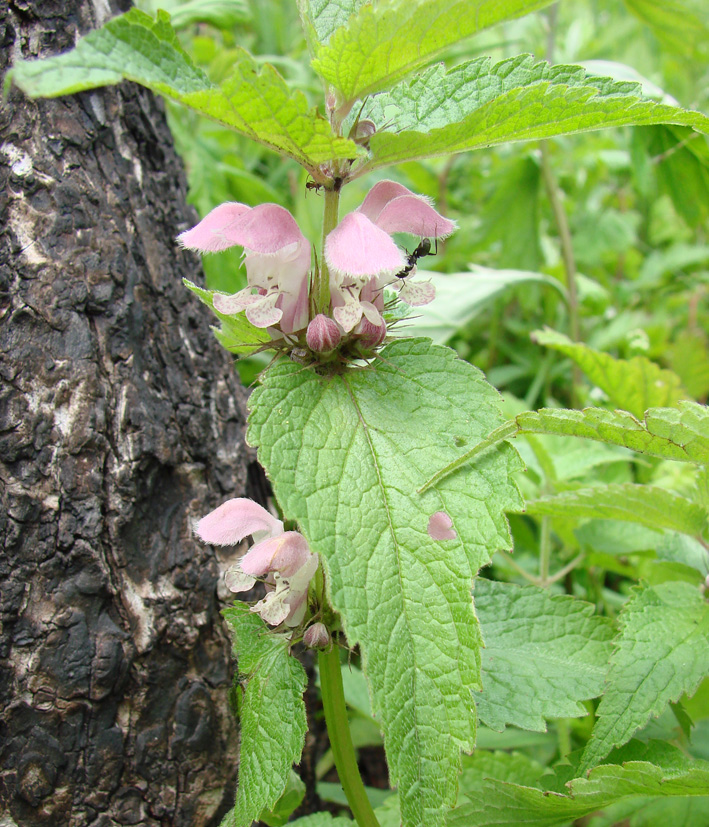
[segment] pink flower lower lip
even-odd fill
[[[285,531],[282,523],[261,506],[247,498],[236,498],[226,502],[198,522],[194,530],[204,542],[216,545],[234,545],[251,535],[256,542],[234,567],[225,573],[225,582],[230,591],[238,593],[250,590],[259,578],[273,577],[275,588],[251,609],[271,625],[297,626],[302,622],[307,608],[307,595],[310,582],[318,566],[318,555],[312,552],[304,536],[294,531]]]
[[[383,292],[386,285],[398,290],[400,300],[413,306],[428,304],[435,296],[435,289],[431,282],[415,282],[416,262],[432,239],[444,238],[455,230],[456,224],[438,213],[426,198],[416,195],[397,182],[384,180],[374,185],[359,208],[347,214],[326,237],[323,254],[330,274],[330,306],[319,310],[309,293],[312,261],[310,245],[292,215],[278,204],[263,204],[253,208],[239,203],[225,203],[215,208],[200,223],[177,238],[183,246],[203,252],[215,252],[234,246],[243,246],[248,287],[232,295],[214,294],[213,303],[215,310],[224,315],[243,313],[254,327],[269,329],[273,340],[286,347],[309,348],[314,360],[328,360],[336,349],[347,352],[348,343],[367,338],[360,345],[369,349],[378,347],[386,338]],[[405,257],[391,235],[400,232],[424,238],[415,252]],[[308,328],[319,317],[319,327]],[[361,350],[353,350],[356,359]]]

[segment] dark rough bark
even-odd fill
[[[6,827],[143,825],[197,827],[214,823],[233,790],[237,731],[226,703],[230,682],[229,642],[219,614],[217,575],[226,563],[192,537],[191,522],[229,496],[244,495],[249,457],[243,441],[244,393],[237,385],[229,355],[220,351],[209,331],[208,313],[183,289],[180,278],[198,273],[198,260],[176,248],[173,237],[196,219],[185,206],[185,182],[159,103],[147,91],[127,85],[56,100],[31,102],[14,89],[0,109],[0,535],[4,547],[0,557],[0,822]],[[105,3],[82,0],[17,0],[0,11],[3,71],[14,56],[46,55],[66,49],[110,11]]]

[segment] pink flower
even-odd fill
[[[455,230],[456,224],[438,213],[426,198],[416,195],[394,181],[381,181],[372,188],[359,208],[345,216],[326,238],[324,254],[330,272],[331,314],[341,329],[357,338],[363,330],[370,339],[383,339],[383,290],[386,285],[395,287],[403,301],[414,306],[426,304],[436,296],[431,282],[411,282],[416,271],[415,260],[405,256],[392,238],[393,233],[405,233],[422,238],[445,238]],[[225,203],[212,210],[198,225],[178,236],[178,241],[187,248],[207,252],[223,250],[236,245],[244,247],[248,287],[230,296],[215,293],[213,301],[216,311],[228,315],[244,311],[248,320],[259,328],[280,328],[273,336],[299,334],[307,328],[310,318],[308,287],[311,263],[310,246],[290,213],[279,205],[265,204],[253,208],[239,203]]]
[[[345,216],[337,227],[328,235],[325,245],[325,256],[331,275],[331,292],[335,318],[346,332],[352,330],[364,316],[375,329],[381,325],[382,319],[378,309],[360,295],[365,285],[375,284],[374,292],[380,295],[385,285],[398,287],[402,300],[414,306],[430,303],[435,296],[435,289],[430,282],[412,284],[409,278],[396,278],[404,269],[407,262],[399,248],[391,237],[392,233],[406,233],[423,238],[445,238],[456,229],[456,224],[440,215],[424,197],[416,195],[400,184],[386,180],[374,185],[359,208]]]
[[[267,595],[250,610],[260,614],[269,625],[297,626],[302,622],[307,606],[307,594],[310,581],[318,566],[318,556],[310,551],[307,541],[299,532],[284,530],[283,523],[255,502],[245,498],[236,498],[226,502],[198,522],[194,530],[204,542],[214,545],[234,545],[251,534],[255,543],[236,565],[225,574],[225,583],[232,592],[242,592],[251,589],[258,578],[267,578]]]
[[[230,296],[214,295],[214,308],[227,316],[245,310],[247,319],[256,327],[265,328],[278,324],[283,333],[289,334],[306,327],[308,320],[308,292],[311,257],[310,246],[289,211],[275,204],[263,204],[253,208],[239,203],[225,203],[215,208],[196,226],[178,236],[178,242],[185,247],[203,252],[215,252],[239,245],[244,248],[248,287]]]

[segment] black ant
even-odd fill
[[[307,180],[305,186],[307,191],[314,191],[318,192],[322,189],[324,185],[315,181],[316,180]]]
[[[404,268],[399,272],[395,274],[395,277],[401,279],[406,278],[413,270],[417,263],[418,259],[431,255],[437,255],[437,238],[435,244],[436,244],[434,252],[431,252],[431,240],[428,238],[424,238],[411,254],[407,254],[407,262]]]

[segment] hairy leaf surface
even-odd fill
[[[486,647],[483,651],[483,692],[475,699],[480,721],[498,732],[510,724],[529,730],[546,731],[546,718],[579,717],[587,714],[587,709],[579,702],[601,695],[614,632],[610,622],[595,615],[592,605],[568,596],[553,596],[541,588],[494,582],[478,578],[474,590],[475,604]]]
[[[709,119],[705,115],[643,98],[639,84],[591,76],[580,66],[552,66],[545,62],[536,62],[531,55],[521,55],[492,65],[489,58],[480,58],[459,65],[447,72],[442,65],[434,66],[413,80],[401,84],[386,95],[377,96],[365,111],[376,123],[393,122],[396,132],[382,131],[373,136],[370,143],[374,157],[366,167],[373,168],[393,163],[465,151],[512,141],[532,140],[617,126],[668,123],[688,126],[700,132],[709,133]]]
[[[361,644],[364,668],[373,698],[373,712],[383,726],[392,783],[399,787],[404,824],[438,826],[455,799],[461,749],[470,750],[474,742],[475,720],[472,690],[480,687],[480,633],[469,593],[472,577],[494,550],[511,544],[503,511],[520,501],[510,475],[521,466],[517,455],[508,445],[423,497],[415,492],[442,458],[455,456],[461,441],[475,441],[500,422],[499,397],[474,367],[457,359],[453,351],[417,339],[399,341],[385,348],[373,366],[325,378],[291,363],[279,363],[267,373],[263,385],[252,393],[248,437],[269,475],[285,515],[297,521],[314,548],[323,556],[332,604],[340,611],[350,645]],[[457,539],[433,541],[427,531],[430,515],[442,510],[450,514]]]
[[[667,529],[698,537],[707,527],[708,513],[703,507],[666,489],[647,485],[627,483],[607,485],[563,492],[526,503],[528,513],[575,519],[596,518],[621,520],[638,523],[654,529]]]
[[[544,409],[534,412],[525,412],[502,425],[463,454],[433,475],[420,490],[424,492],[460,468],[484,456],[487,451],[520,433],[533,433],[580,437],[621,446],[659,458],[702,464],[709,463],[709,408],[691,401],[680,401],[675,408],[656,408],[648,410],[642,423],[629,412],[590,408],[581,411],[565,409]]]
[[[53,97],[112,84],[128,79],[187,106],[279,152],[288,155],[309,168],[335,158],[356,158],[360,150],[352,142],[334,135],[328,122],[309,106],[303,92],[290,90],[283,79],[272,66],[266,65],[260,69],[246,51],[239,49],[231,73],[220,86],[214,85],[200,68],[195,66],[180,45],[167,14],[159,10],[156,20],[136,8],[80,39],[74,49],[58,56],[36,61],[18,61],[13,70],[13,80],[29,95],[35,97]]]
[[[245,604],[238,603],[223,612],[234,636],[234,650],[237,657],[240,679],[245,688],[240,711],[241,743],[238,784],[235,806],[222,822],[222,827],[249,827],[265,809],[273,809],[288,783],[292,764],[298,762],[303,748],[307,726],[303,693],[307,684],[305,671],[299,661],[290,655],[288,638],[272,633],[258,615],[253,614]]]
[[[636,730],[661,713],[670,702],[678,700],[684,692],[691,694],[709,671],[709,605],[696,587],[682,582],[668,582],[636,591],[623,609],[619,619],[621,631],[608,673],[606,690],[597,710],[598,719],[591,738],[584,751],[581,772],[600,762],[615,747],[627,742]]]
[[[429,64],[451,45],[475,33],[505,20],[513,19],[549,5],[553,0],[389,0],[381,1],[361,6],[359,13],[333,34],[326,47],[320,49],[313,65],[316,71],[339,91],[346,102],[350,103],[394,84],[411,72]]]
[[[563,334],[550,330],[545,330],[532,333],[534,341],[568,356],[575,361],[593,383],[606,393],[614,406],[630,412],[637,418],[642,418],[649,408],[675,406],[679,400],[687,398],[679,377],[671,371],[662,369],[644,356],[636,356],[629,360],[617,359],[609,354],[598,351],[582,343],[576,343]]]

